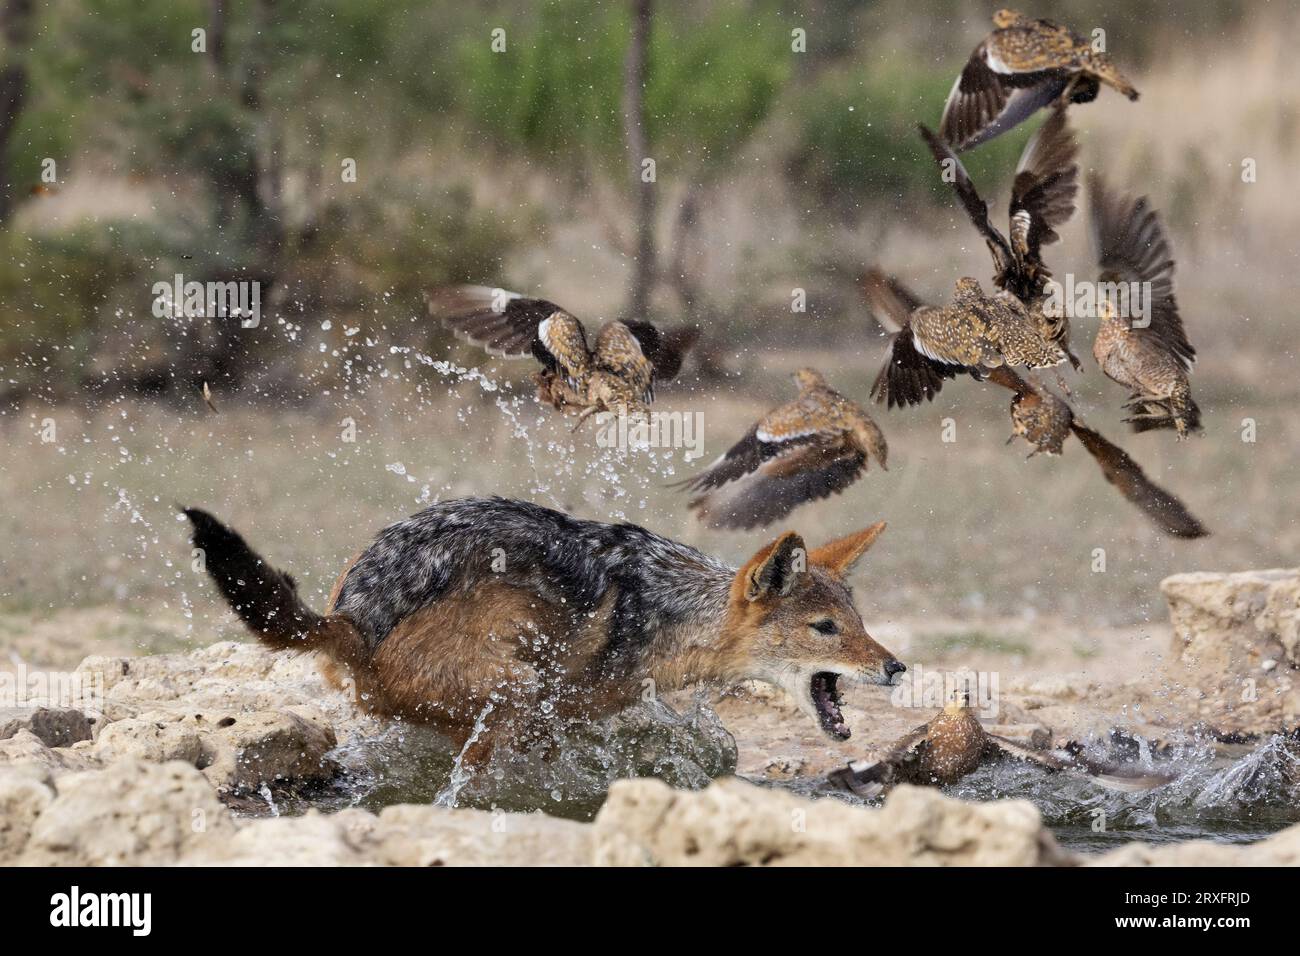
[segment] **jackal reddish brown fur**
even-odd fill
[[[343,571],[323,616],[305,607],[290,576],[272,568],[233,531],[205,512],[186,508],[212,579],[247,627],[272,648],[322,652],[329,672],[354,678],[358,704],[375,714],[432,724],[462,747],[474,736],[466,758],[479,764],[502,739],[545,738],[547,728],[569,719],[592,720],[615,713],[646,695],[698,683],[730,685],[755,678],[784,688],[825,733],[838,740],[850,736],[839,706],[839,678],[886,685],[905,667],[867,634],[844,578],[885,527],[882,522],[811,551],[790,531],[760,550],[739,569],[637,526],[581,520],[531,503],[494,497],[444,501],[387,528]]]

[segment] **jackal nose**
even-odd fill
[[[887,679],[891,680],[897,674],[907,671],[906,665],[899,661],[891,658],[882,666]]]

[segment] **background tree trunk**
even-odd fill
[[[632,33],[625,61],[623,101],[625,137],[636,200],[636,250],[627,311],[630,318],[646,319],[656,270],[656,251],[654,229],[656,202],[656,183],[643,181],[642,161],[649,157],[650,146],[645,125],[644,93],[647,74],[647,58],[653,13],[653,0],[632,0],[633,18]]]
[[[12,59],[0,71],[0,226],[7,222],[15,205],[21,198],[22,184],[15,182],[15,174],[8,161],[8,149],[26,98],[28,79],[26,66],[19,55],[15,62],[14,55],[25,48],[30,39],[30,28],[34,13],[34,0],[3,0],[0,4],[0,33]]]

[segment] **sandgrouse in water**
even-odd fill
[[[1078,753],[1034,750],[985,731],[969,702],[969,695],[956,693],[939,715],[901,738],[876,761],[854,762],[830,775],[832,781],[864,797],[873,798],[900,783],[919,785],[945,785],[953,783],[975,771],[986,761],[1010,758],[1035,764],[1051,772],[1071,772],[1088,776],[1101,786],[1122,791],[1143,791],[1169,782],[1172,778],[1166,775],[1131,771],[1095,762]]]

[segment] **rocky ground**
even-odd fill
[[[1300,864],[1300,826],[1246,847],[1196,842],[1155,847],[1136,843],[1097,857],[1078,858],[1059,847],[1032,804],[1018,800],[968,804],[929,789],[899,788],[878,809],[817,800],[727,777],[700,791],[675,790],[655,780],[618,781],[592,823],[546,816],[407,804],[293,816],[251,817],[240,802],[326,782],[337,774],[337,745],[378,730],[344,695],[326,688],[311,657],[274,654],[252,644],[228,641],[184,653],[85,657],[72,672],[94,696],[96,706],[71,707],[31,700],[0,710],[0,862],[31,864],[655,864],[1177,865]],[[958,622],[882,622],[873,632],[904,657],[944,670],[958,665],[998,677],[997,713],[987,722],[1030,744],[1059,743],[1119,725],[1157,740],[1195,724],[1224,735],[1266,734],[1300,726],[1300,571],[1177,575],[1162,586],[1171,608],[1171,630],[1078,631],[1057,622],[1051,653],[1037,651],[1031,637],[1044,621],[983,622],[978,632]],[[885,745],[934,711],[905,705],[883,688],[862,688],[848,701],[853,740],[832,746],[779,694],[753,689],[722,696],[715,708],[738,742],[738,773],[754,778],[811,778]],[[11,667],[0,674],[0,690],[11,695],[19,679],[42,674],[76,651],[74,639],[54,644],[55,660],[32,659],[25,629],[8,626]]]

